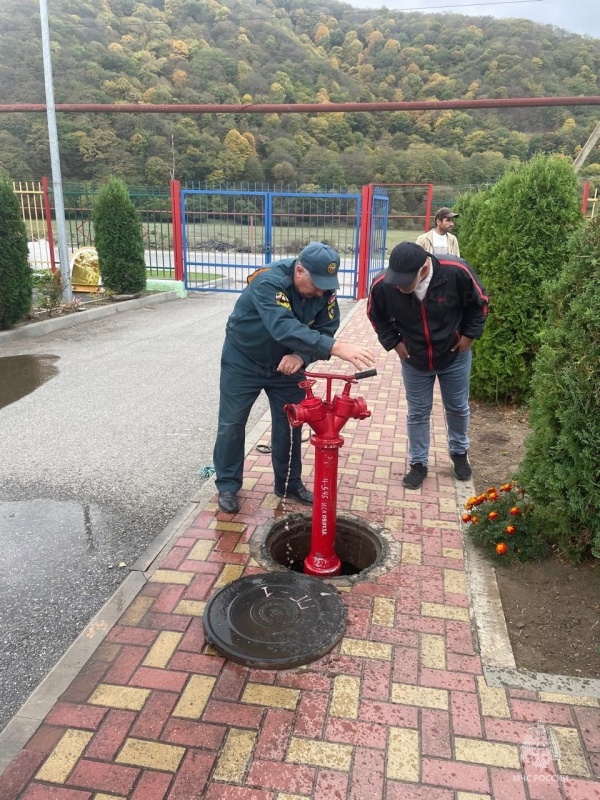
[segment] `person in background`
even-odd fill
[[[306,394],[298,385],[301,376],[297,374],[313,361],[338,357],[353,364],[357,370],[371,367],[376,359],[367,347],[342,342],[334,338],[340,324],[340,314],[336,297],[340,257],[332,248],[320,242],[312,242],[303,249],[298,258],[283,259],[257,271],[238,299],[226,325],[226,334],[221,360],[220,399],[217,436],[214,452],[214,463],[219,507],[224,512],[234,514],[240,510],[237,495],[242,485],[245,448],[245,427],[251,409],[262,389],[266,392],[270,404],[272,420],[271,449],[275,494],[280,497],[286,496],[306,505],[312,505],[314,494],[304,486],[301,476],[301,427],[291,430],[283,405],[299,403]]]
[[[466,480],[472,475],[468,459],[469,393],[472,341],[481,337],[487,316],[488,298],[478,276],[467,262],[455,256],[446,255],[432,256],[416,243],[402,242],[391,251],[388,268],[373,281],[366,312],[385,351],[395,350],[401,362],[403,380],[408,406],[407,423],[409,472],[403,478],[404,488],[417,490],[427,476],[430,439],[430,420],[435,380],[439,381],[447,427],[449,450],[455,476],[460,480]]]
[[[417,238],[416,243],[422,247],[429,253],[436,255],[446,254],[460,256],[459,244],[457,239],[451,232],[454,225],[454,219],[459,216],[447,207],[442,207],[435,213],[435,227]]]

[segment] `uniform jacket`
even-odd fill
[[[367,308],[368,316],[384,349],[390,351],[403,340],[410,356],[410,366],[426,371],[443,369],[451,364],[458,355],[458,350],[451,352],[462,335],[474,339],[481,338],[487,313],[488,298],[478,276],[466,261],[454,256],[445,255],[439,257],[431,256],[433,272],[426,296],[421,303],[413,293],[403,293],[397,288],[383,282],[385,271],[375,278],[371,288]]]
[[[433,233],[435,229],[433,229],[421,235],[417,238],[416,243],[422,247],[428,252],[434,254],[433,237]],[[448,255],[460,256],[460,253],[458,241],[456,237],[450,233],[447,233],[448,251]]]
[[[284,355],[295,353],[303,359],[305,366],[313,361],[330,358],[336,332],[341,321],[335,292],[326,292],[322,297],[302,298],[293,287],[293,272],[297,259],[285,259],[273,263],[270,268],[259,273],[244,290],[237,301],[226,325],[226,337],[231,344],[254,362],[263,366],[277,367]]]

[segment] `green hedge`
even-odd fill
[[[545,283],[559,274],[565,262],[568,237],[582,220],[577,179],[569,161],[564,158],[540,155],[504,175],[496,186],[460,200],[456,206],[460,213],[458,230],[461,253],[478,272],[490,297],[490,314],[481,340],[475,343],[471,387],[473,396],[488,401],[502,399],[519,400],[528,394],[533,362],[540,345],[540,334],[546,319]]]
[[[22,218],[18,198],[7,181],[0,180],[0,330],[9,328],[28,314],[32,304],[32,272],[29,262],[26,228]]]
[[[546,537],[574,559],[590,554],[600,559],[600,219],[586,223],[571,239],[565,269],[551,287],[549,324],[542,337],[543,344],[536,360],[533,373],[530,418],[532,433],[526,443],[526,453],[518,473],[518,479],[535,502],[536,512]]]
[[[100,190],[94,203],[93,220],[95,235],[95,244],[98,254],[99,266],[104,288],[116,294],[133,294],[143,291],[146,286],[146,273],[142,226],[138,215],[123,181],[112,177]]]

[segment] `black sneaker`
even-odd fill
[[[427,467],[421,463],[410,464],[410,469],[403,479],[403,486],[408,489],[415,490],[420,487],[427,475],[428,471]]]
[[[453,474],[457,479],[462,481],[467,480],[472,476],[472,470],[468,458],[467,453],[462,454],[449,454],[453,463]]]

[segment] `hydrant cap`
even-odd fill
[[[340,265],[340,258],[337,252],[327,245],[320,242],[311,242],[302,251],[299,256],[298,260],[308,271],[315,286],[320,289],[326,291],[335,291],[340,288],[337,276]]]

